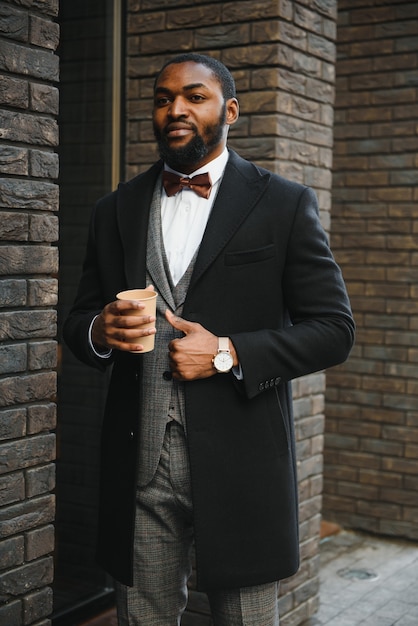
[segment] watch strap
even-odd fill
[[[218,337],[218,352],[230,352],[229,345],[229,337]]]

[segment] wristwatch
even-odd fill
[[[218,373],[228,373],[232,369],[233,365],[233,358],[230,352],[229,347],[229,337],[218,337],[218,353],[213,357],[212,362],[214,366]]]

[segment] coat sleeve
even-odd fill
[[[106,303],[105,296],[97,260],[98,254],[96,247],[95,224],[96,206],[91,216],[86,252],[83,264],[82,273],[76,297],[73,305],[63,327],[63,336],[66,343],[77,358],[84,363],[103,371],[114,361],[112,357],[104,359],[97,356],[93,350],[88,339],[90,326],[93,320],[101,311]]]
[[[281,328],[231,334],[231,338],[237,351],[244,376],[243,383],[246,395],[250,398],[280,383],[342,363],[348,356],[354,342],[355,326],[345,285],[340,269],[332,255],[327,238],[319,219],[316,194],[306,187],[299,200],[287,244],[286,256],[281,283],[285,308],[283,314],[285,322]]]

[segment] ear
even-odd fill
[[[239,114],[239,104],[237,98],[231,98],[226,101],[226,122],[229,126],[233,124],[238,120]]]

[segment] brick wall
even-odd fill
[[[57,116],[58,108],[58,59],[55,54],[59,33],[55,20],[58,10],[58,0],[39,0],[30,8],[21,9],[22,1],[0,2],[0,624],[46,626],[52,607],[52,593],[49,586],[53,577],[53,538],[54,499],[51,493],[54,486],[54,442],[55,408],[56,324],[54,307],[57,301],[58,251],[52,244],[58,238],[58,189],[54,182],[58,173],[57,156],[54,151],[58,142]]]
[[[330,371],[327,378],[327,416],[324,515],[347,526],[399,537],[418,539],[418,492],[417,469],[418,443],[418,207],[417,113],[418,108],[418,5],[415,1],[390,3],[382,1],[339,0],[337,84],[332,222],[332,243],[347,282],[358,327],[357,342],[351,358],[344,366]]]
[[[329,227],[331,177],[336,15],[336,2],[324,0],[313,3],[307,0],[268,2],[257,0],[242,0],[238,2],[216,2],[185,0],[181,4],[176,0],[130,0],[128,4],[127,41],[127,110],[126,179],[142,171],[157,158],[151,123],[153,77],[165,60],[180,52],[189,51],[208,53],[219,58],[231,69],[237,84],[241,109],[240,121],[231,129],[230,143],[241,155],[294,180],[313,186],[318,193],[324,226]],[[321,503],[323,427],[325,376],[321,373],[296,381],[294,387],[296,428],[298,443],[302,564],[299,574],[282,584],[281,603],[282,622],[284,626],[297,625],[314,613],[318,602],[318,545]],[[211,624],[205,597],[192,591],[185,625]]]

